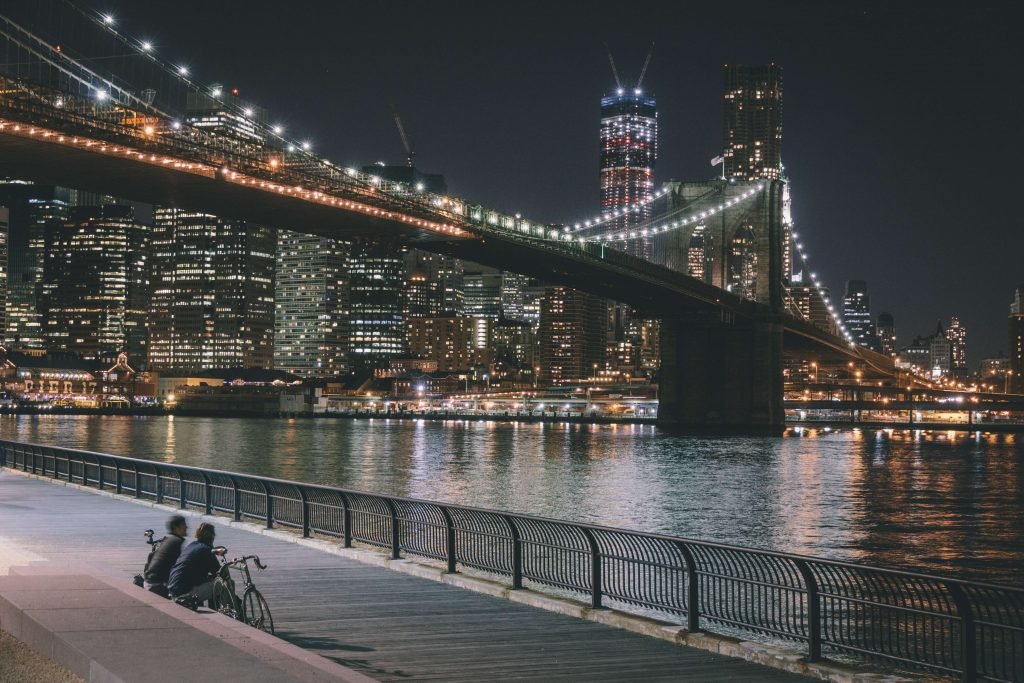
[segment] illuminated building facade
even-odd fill
[[[1009,333],[1008,346],[1009,368],[1008,366],[1009,380],[1007,384],[1013,393],[1024,393],[1024,284],[1016,289],[1011,307],[1008,323]]]
[[[348,244],[337,240],[279,229],[277,239],[275,293],[274,367],[304,378],[331,377],[347,372],[348,320],[348,284],[346,270]]]
[[[405,297],[406,278],[405,255],[401,246],[388,241],[357,240],[352,243],[347,264],[350,292],[349,356],[350,370],[361,373],[388,366],[389,359],[405,355],[406,344]]]
[[[881,352],[892,357],[896,351],[896,343],[897,339],[896,334],[894,318],[890,313],[884,312],[879,314],[877,321],[877,331],[880,343]]]
[[[54,351],[68,351],[88,360],[113,359],[125,351],[144,359],[146,339],[146,301],[148,297],[148,279],[145,263],[149,229],[136,223],[132,207],[119,205],[73,207],[64,224],[47,224],[44,275],[40,289],[40,311],[44,322],[43,337],[47,348]]]
[[[725,65],[724,123],[725,176],[753,180],[762,178],[777,179],[782,178],[781,154],[782,132],[782,69],[776,64],[758,66]]]
[[[855,343],[880,351],[880,345],[871,319],[870,306],[870,299],[868,295],[866,281],[860,280],[851,280],[847,282],[846,293],[843,300],[843,322]]]
[[[950,323],[945,332],[945,336],[949,340],[951,347],[951,373],[958,377],[965,377],[968,372],[967,349],[967,331],[961,324],[957,316],[952,316]]]
[[[9,276],[8,265],[9,211],[5,206],[0,206],[0,329],[6,329],[6,315],[8,294]]]
[[[270,369],[273,363],[275,314],[274,291],[276,230],[247,223],[179,209],[157,207],[154,211],[154,223],[151,240],[151,274],[150,331],[148,357],[150,370],[202,370],[236,368]]]
[[[830,295],[830,290],[822,286],[820,295],[817,287],[804,283],[804,275],[802,271],[797,271],[792,278],[792,282],[789,292],[795,309],[805,319],[820,329],[835,334],[837,333],[836,325],[825,301]]]
[[[654,185],[653,173],[657,156],[657,106],[655,97],[642,94],[639,88],[629,91],[620,88],[615,94],[603,97],[601,101],[600,152],[601,205],[603,214],[607,216],[618,210],[624,213],[605,224],[610,228],[627,232],[627,237],[623,242],[627,251],[643,258],[650,258],[652,249],[651,239],[647,237],[628,238],[628,228],[647,222],[651,215],[650,201]],[[625,208],[643,202],[639,210],[624,212]]]
[[[539,338],[541,378],[545,383],[557,383],[583,380],[595,375],[595,366],[598,370],[604,367],[605,360],[607,304],[604,300],[589,294],[565,287],[551,286],[546,288],[545,295],[541,308]]]
[[[9,349],[43,349],[42,320],[39,311],[39,293],[43,278],[45,259],[45,244],[47,225],[53,231],[66,222],[69,213],[68,190],[17,180],[0,181],[0,205],[9,208],[9,227],[7,239],[8,257],[8,287],[5,314],[4,342]]]
[[[416,357],[435,362],[438,371],[454,371],[469,370],[479,365],[488,366],[490,358],[489,347],[478,345],[478,339],[482,333],[485,339],[489,336],[490,320],[466,316],[453,316],[451,317],[415,318],[409,321],[409,352]]]

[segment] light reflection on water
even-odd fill
[[[1024,585],[1024,443],[1014,435],[977,436],[954,432],[840,431],[803,430],[783,438],[705,438],[676,436],[642,425],[591,425],[375,420],[278,420],[166,417],[2,416],[0,434],[7,438],[429,499],[717,541]]]

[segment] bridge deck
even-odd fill
[[[270,604],[279,636],[385,682],[405,679],[458,681],[501,680],[604,680],[796,681],[808,679],[755,664],[665,642],[599,624],[584,621],[373,566],[221,524],[217,540],[233,552],[258,553],[270,568],[254,578]],[[129,575],[138,572],[146,554],[141,530],[162,528],[166,512],[35,480],[0,469],[0,514],[5,522],[0,535],[0,571],[5,548],[54,560],[76,560],[105,565]]]

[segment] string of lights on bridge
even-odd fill
[[[793,243],[802,262],[811,279],[812,284],[821,300],[840,331],[842,336],[851,344],[855,344],[852,335],[846,327],[831,301],[823,286],[815,273],[811,271],[808,256],[799,240],[799,235],[796,231],[792,231],[792,237]]]
[[[612,240],[621,240],[652,236],[688,226],[692,224],[698,224],[711,217],[730,208],[738,205],[742,202],[753,197],[765,188],[765,184],[761,183],[756,186],[735,197],[703,211],[686,217],[642,228],[607,232],[600,235],[588,236],[579,238],[579,242],[600,242]],[[668,192],[664,188],[661,193]],[[652,223],[656,223],[656,218]]]

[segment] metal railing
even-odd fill
[[[673,537],[432,502],[68,449],[0,440],[0,465],[156,502],[294,530],[305,536],[337,537],[348,548],[356,541],[388,550],[394,559],[405,553],[445,561],[449,573],[466,566],[508,577],[513,589],[549,587],[587,596],[593,609],[613,605],[625,611],[658,612],[680,621],[692,633],[709,623],[806,644],[808,661],[818,661],[826,651],[954,676],[964,681],[1024,681],[1024,589],[1020,589]]]

